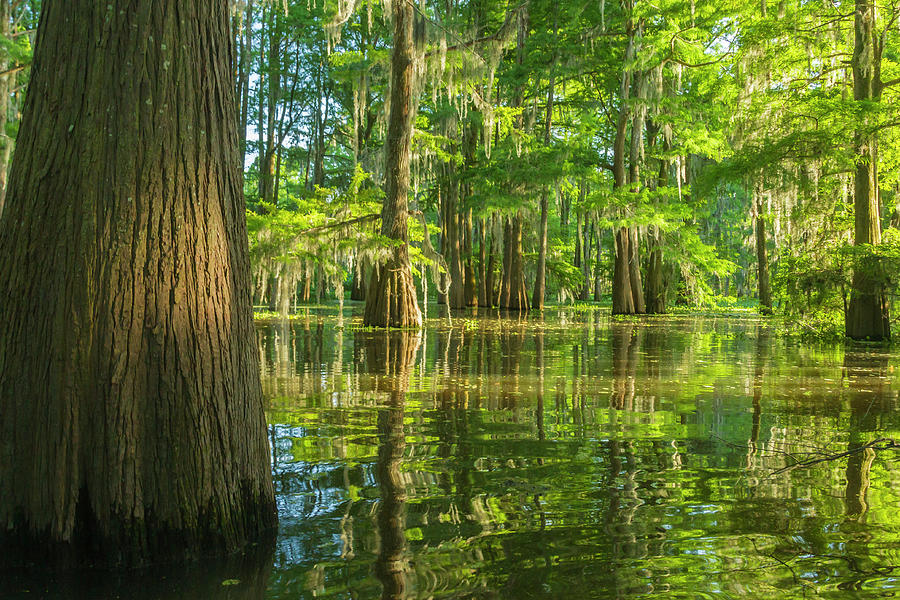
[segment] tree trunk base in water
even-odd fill
[[[250,483],[231,492],[230,514],[224,514],[221,508],[210,506],[208,512],[201,511],[201,518],[190,527],[179,528],[161,522],[148,512],[143,518],[127,515],[99,516],[93,507],[86,488],[82,488],[75,511],[75,524],[71,535],[63,537],[51,531],[36,531],[23,515],[9,528],[0,533],[0,569],[16,569],[48,566],[62,570],[84,568],[129,568],[189,562],[203,558],[233,555],[242,548],[263,549],[272,554],[277,533],[276,507],[266,491]]]
[[[845,323],[845,333],[848,338],[859,340],[869,339],[875,341],[890,340],[890,322],[888,310],[883,295],[879,293],[868,293],[853,291],[851,297]],[[866,284],[854,281],[854,287],[858,289]]]
[[[373,271],[366,297],[364,316],[364,326],[375,327],[418,328],[422,327],[422,315],[419,308],[409,262],[402,257],[395,255],[391,260]]]

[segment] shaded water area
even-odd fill
[[[546,311],[544,318],[507,319],[494,314],[429,320],[424,332],[365,332],[349,308],[340,320],[332,309],[284,323],[257,324],[280,524],[274,555],[175,572],[151,571],[136,580],[127,576],[0,582],[0,596],[19,598],[411,599],[442,598],[875,598],[900,594],[900,452],[887,438],[900,438],[900,355],[878,346],[804,346],[780,340],[767,323],[750,316],[665,317],[616,322],[605,312]]]

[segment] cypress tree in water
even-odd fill
[[[390,111],[386,142],[385,171],[385,198],[382,210],[382,235],[395,241],[386,260],[374,269],[366,295],[364,322],[367,326],[390,327],[421,327],[422,315],[418,305],[409,256],[407,222],[413,111],[413,97],[416,57],[414,40],[415,18],[413,5],[409,2],[397,0],[391,3],[391,14],[394,32],[394,44],[391,57]]]
[[[0,223],[0,476],[0,559],[60,564],[134,565],[231,552],[274,529],[276,518],[250,302],[250,278],[231,64],[233,56],[227,3],[202,0],[162,0],[154,2],[47,0],[40,19],[31,82],[10,177],[7,206]]]

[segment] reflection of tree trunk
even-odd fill
[[[375,567],[376,574],[383,586],[382,599],[403,599],[406,590],[405,569],[405,502],[406,498],[400,466],[405,448],[404,421],[405,394],[408,387],[410,372],[414,364],[419,342],[418,335],[405,331],[392,331],[382,334],[365,336],[365,340],[368,372],[375,378],[375,389],[388,395],[385,406],[378,411],[379,446],[376,473],[381,494],[377,517],[380,546]]]
[[[875,457],[875,451],[867,447],[864,451],[854,453],[849,457],[846,472],[847,484],[845,490],[845,498],[847,516],[862,518],[868,510],[867,495],[870,483],[870,469]],[[856,445],[851,444],[851,448]]]
[[[524,329],[505,330],[500,333],[501,355],[501,398],[503,402],[501,408],[508,409],[515,408],[520,395],[520,375],[521,352],[524,342]]]
[[[623,324],[614,323],[612,327],[612,334],[611,338],[613,357],[613,389],[610,406],[615,409],[624,410],[634,410],[636,358],[638,343],[635,335],[635,326],[629,323]]]
[[[542,331],[537,331],[534,336],[536,357],[535,362],[538,377],[537,392],[536,420],[538,432],[538,439],[542,441],[545,440],[544,421],[544,335]],[[543,460],[539,459],[539,464],[543,464]]]
[[[754,467],[754,458],[757,453],[761,419],[761,405],[764,371],[769,348],[769,328],[760,325],[757,332],[757,337],[754,370],[752,407],[753,405],[752,425],[748,443],[747,468],[750,469]]]
[[[881,414],[881,408],[876,403],[884,397],[884,383],[888,365],[888,355],[883,353],[875,354],[855,352],[848,348],[843,361],[848,384],[846,393],[850,408],[848,449],[853,450],[867,443],[867,433],[878,430],[877,414]],[[868,510],[867,492],[870,480],[870,469],[875,457],[875,450],[870,448],[861,452],[857,451],[849,456],[846,471],[845,504],[847,517],[862,519]]]
[[[593,274],[593,279],[594,301],[599,302],[602,298],[602,279],[603,273],[600,267],[602,256],[602,235],[595,223],[592,223],[591,230],[597,232],[594,236],[596,245]],[[585,263],[589,264],[589,259],[590,248],[585,248]]]
[[[376,573],[383,586],[382,598],[389,599],[402,598],[406,589],[404,557],[405,549],[405,495],[400,466],[405,446],[403,423],[404,412],[403,407],[404,401],[403,392],[392,392],[388,407],[379,411],[378,416],[379,446],[376,473],[381,493],[381,499],[377,515],[378,532],[380,539],[380,549],[376,561]]]

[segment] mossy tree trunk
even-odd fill
[[[40,22],[31,81],[10,178],[7,208],[0,224],[0,398],[0,558],[48,564],[134,565],[232,552],[275,527],[276,516],[251,310],[251,284],[231,65],[233,52],[227,3],[192,0],[166,0],[136,4],[122,0],[46,0]]]
[[[857,245],[869,244],[876,245],[881,242],[879,210],[878,156],[876,134],[866,131],[864,122],[856,137],[857,160],[854,187],[855,233],[853,242]],[[878,264],[854,271],[852,281],[850,302],[846,317],[846,334],[849,338],[880,340],[890,338],[890,322],[885,294],[879,281]],[[881,57],[883,48],[875,27],[875,3],[870,0],[855,0],[855,41],[852,65],[854,84],[854,100],[864,102],[880,102],[882,90],[881,73]]]
[[[380,327],[422,327],[422,314],[419,308],[409,259],[407,222],[408,214],[408,193],[410,185],[410,163],[413,109],[412,96],[414,70],[414,6],[407,2],[393,2],[392,7],[392,18],[394,29],[394,42],[391,59],[390,113],[386,141],[386,169],[385,198],[382,210],[382,235],[394,241],[388,259],[374,269],[366,296],[364,325]]]

